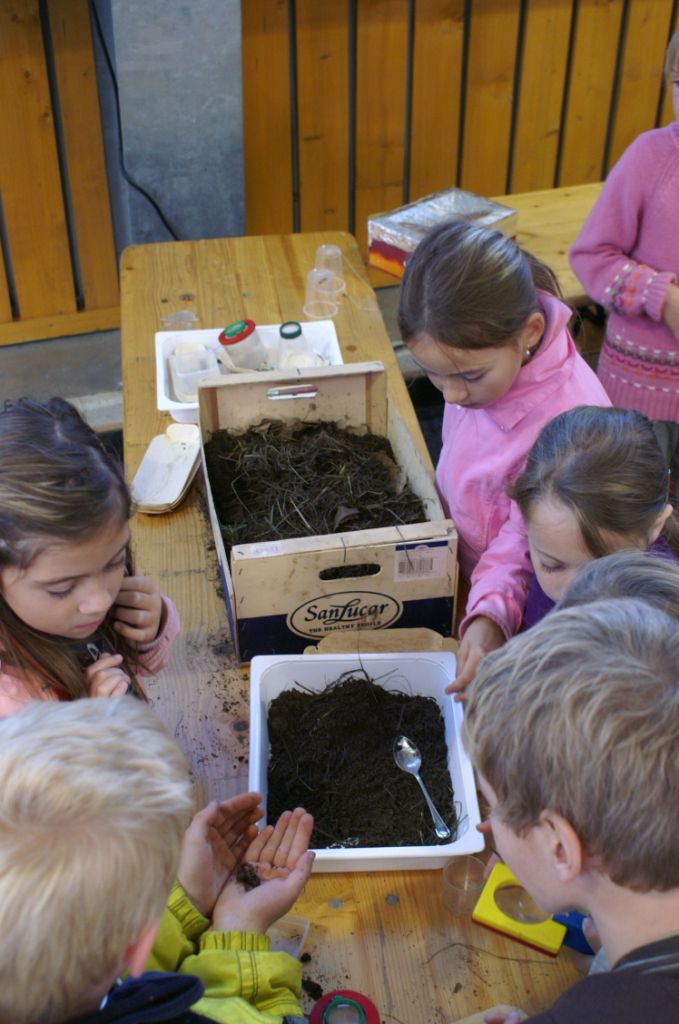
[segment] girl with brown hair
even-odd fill
[[[524,526],[518,513],[513,519],[506,489],[522,470],[525,458],[540,429],[556,414],[583,402],[610,405],[606,392],[576,350],[567,326],[571,310],[559,300],[559,287],[551,270],[503,235],[461,220],[440,225],[424,238],[409,261],[401,286],[399,325],[413,357],[444,396],[443,445],[436,471],[437,487],[445,509],[457,526],[461,573],[472,583],[462,624],[457,677],[448,691],[461,690],[471,680],[480,657],[520,629],[530,568]]]
[[[0,413],[0,715],[9,714],[33,699],[68,700],[90,696],[119,696],[129,689],[143,697],[139,676],[156,672],[165,665],[170,645],[180,629],[177,610],[151,580],[133,574],[129,552],[132,500],[121,470],[97,436],[68,402],[54,397],[44,403],[26,399],[11,403]]]
[[[525,520],[534,574],[530,582],[523,623],[526,629],[541,619],[566,592],[581,568],[592,560],[621,551],[649,551],[670,559],[679,560],[679,525],[668,498],[669,474],[668,462],[661,451],[650,419],[632,410],[581,406],[558,415],[542,429],[528,456],[524,471],[509,489]]]

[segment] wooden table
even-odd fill
[[[517,237],[520,245],[538,257],[554,270],[567,300],[574,305],[581,305],[590,301],[582,285],[571,269],[568,260],[568,253],[602,188],[602,182],[493,197],[497,201],[518,210],[518,226]]]
[[[294,911],[311,920],[305,975],[327,990],[348,987],[368,994],[378,1006],[382,1020],[403,1024],[443,1024],[497,1003],[512,1003],[534,1012],[545,1007],[576,978],[567,951],[554,960],[465,921],[452,919],[442,905],[438,870],[360,874],[313,875]],[[301,318],[304,281],[318,243],[338,243],[345,251],[348,291],[335,321],[345,362],[380,358],[387,368],[389,394],[409,426],[422,458],[428,461],[426,447],[353,238],[335,232],[154,244],[127,249],[122,258],[122,345],[125,413],[124,432],[127,476],[131,479],[152,436],[163,431],[169,420],[155,409],[153,334],[164,327],[162,318],[185,309],[198,317],[195,327],[213,327],[246,316],[265,324]],[[247,787],[248,683],[233,661],[224,606],[217,587],[215,559],[196,484],[181,508],[166,516],[136,515],[132,529],[137,568],[153,577],[179,606],[183,627],[170,667],[149,683],[151,700],[186,754],[196,784],[197,798],[225,797]]]

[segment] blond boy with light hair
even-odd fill
[[[283,816],[275,828],[256,829],[261,813],[258,794],[244,794],[220,804],[214,803],[194,817],[185,834],[193,803],[186,765],[176,745],[147,706],[127,697],[56,704],[36,702],[0,723],[0,1020],[4,1024],[58,1024],[63,1021],[101,1024],[212,1019],[247,1024],[268,1024],[302,1017],[298,999],[302,966],[286,953],[271,953],[264,931],[291,907],[310,873],[314,855],[307,851],[313,821],[301,808]],[[248,892],[235,878],[237,866],[242,859],[252,863],[262,883]]]
[[[585,907],[592,915],[612,967],[612,972],[588,976],[563,995],[550,1009],[529,1019],[534,1024],[599,1024],[604,1021],[668,1024],[679,1019],[679,682],[679,633],[675,619],[641,601],[622,598],[553,612],[537,625],[484,659],[469,689],[465,712],[464,739],[490,806],[490,818],[497,851],[524,886],[548,914]],[[515,1024],[512,1017],[487,1017],[488,1024]]]

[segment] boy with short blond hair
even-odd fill
[[[675,619],[642,601],[623,598],[555,611],[541,622],[484,659],[468,692],[463,736],[489,804],[496,849],[525,888],[548,913],[587,907],[592,915],[613,969],[610,973],[591,975],[566,992],[548,1011],[529,1019],[536,1024],[597,1024],[601,1021],[665,1023],[679,1020],[679,678],[679,633]]]
[[[0,722],[0,1018],[1,1024],[99,1024],[214,1020],[242,1024],[273,1024],[302,1018],[299,1000],[301,965],[286,953],[271,953],[264,931],[291,907],[310,873],[314,855],[307,850],[313,821],[301,808],[286,813],[276,826],[257,831],[260,794],[244,794],[199,812],[184,833],[191,813],[192,795],[186,765],[177,747],[148,707],[130,697],[61,703],[36,702]],[[240,860],[251,862],[262,883],[248,892],[235,878]],[[132,976],[120,983],[124,971]]]

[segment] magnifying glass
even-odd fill
[[[324,1024],[365,1024],[366,1016],[360,1004],[353,1000],[343,996],[335,996],[328,1005],[324,1011],[322,1019]]]

